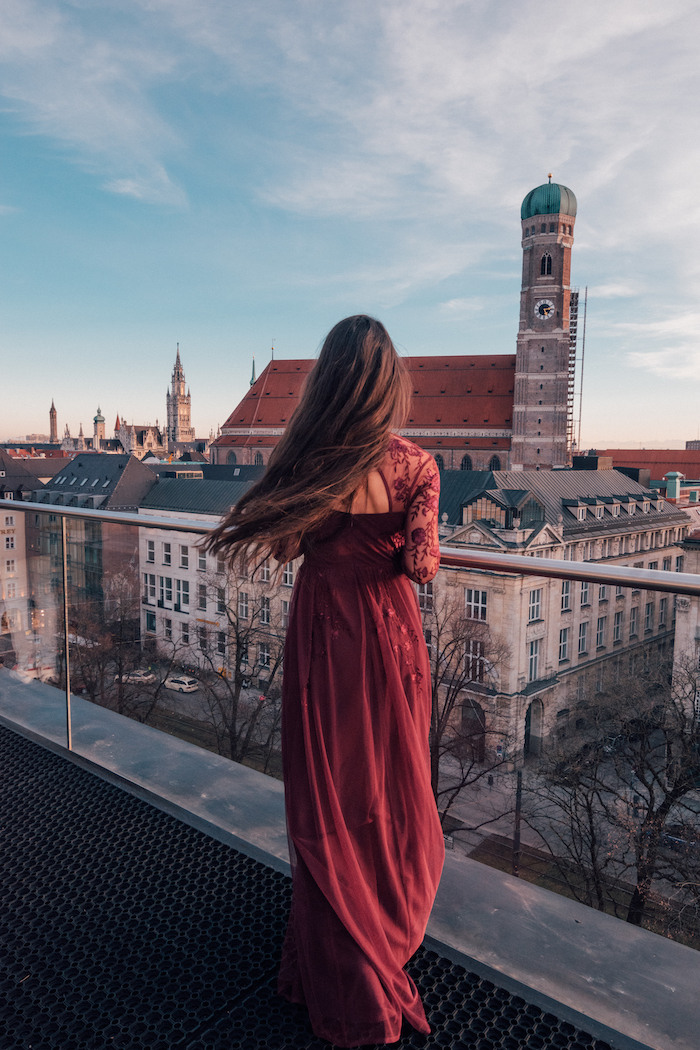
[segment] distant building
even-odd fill
[[[191,424],[191,397],[189,388],[185,394],[185,375],[181,364],[178,343],[175,364],[173,370],[170,389],[166,393],[166,442],[168,451],[173,451],[176,446],[181,443],[195,442],[195,431]]]
[[[413,387],[411,415],[401,433],[431,452],[442,469],[481,470],[545,470],[569,464],[573,432],[573,391],[579,293],[570,287],[570,266],[577,207],[575,195],[568,188],[550,181],[527,194],[521,206],[521,239],[523,258],[520,317],[516,355],[408,357],[407,362]],[[226,421],[211,449],[212,463],[266,464],[298,402],[303,382],[314,363],[311,359],[271,361],[250,388]]]
[[[50,435],[49,440],[51,444],[58,444],[57,418],[57,414],[53,399],[49,414],[50,418]]]

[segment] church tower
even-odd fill
[[[175,443],[182,442],[190,442],[195,440],[195,432],[191,425],[191,399],[189,390],[185,394],[185,378],[180,359],[178,342],[177,347],[176,360],[172,375],[171,388],[166,394],[166,412],[167,426],[166,441],[168,450],[172,450]]]
[[[523,263],[519,330],[517,340],[511,457],[511,468],[515,470],[535,470],[567,465],[570,455],[569,442],[571,433],[573,405],[573,371],[575,363],[575,326],[570,331],[570,322],[576,315],[578,293],[570,290],[570,265],[577,206],[575,195],[567,187],[551,182],[551,174],[548,182],[530,191],[521,206]]]
[[[58,444],[57,421],[57,411],[56,411],[53,399],[49,414],[50,416],[50,433],[49,442],[52,444]]]
[[[94,425],[93,438],[93,450],[100,451],[102,447],[102,443],[105,439],[105,418],[101,413],[100,407],[98,405],[97,413],[93,420]]]

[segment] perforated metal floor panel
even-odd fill
[[[275,1050],[288,1047],[321,1050],[330,1046],[312,1034],[305,1011],[278,998],[274,992],[277,967],[290,899],[290,880],[19,735],[0,726],[0,826],[3,840],[0,867],[0,1021],[3,1050],[101,1050],[112,1047],[127,1050]],[[608,1045],[423,948],[408,966],[424,999],[433,1035],[403,1037],[401,1046],[485,1050],[609,1050]]]

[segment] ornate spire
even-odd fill
[[[252,373],[250,383],[251,388],[255,384],[256,380],[255,358],[253,354],[252,369]]]

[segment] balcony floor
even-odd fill
[[[288,877],[193,828],[11,730],[0,726],[1,779],[0,814],[5,841],[0,868],[3,954],[0,963],[0,1018],[3,1050],[101,1050],[107,1048],[155,1050],[263,1050],[329,1047],[312,1034],[305,1011],[278,998],[273,990],[292,886]],[[562,1050],[610,1050],[600,1041],[423,947],[408,966],[424,998],[433,1035],[405,1037],[400,1046],[517,1050],[556,1047]]]

